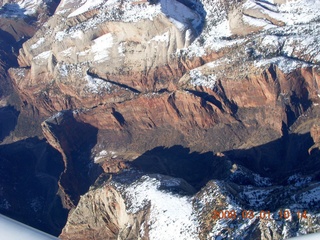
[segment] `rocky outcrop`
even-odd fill
[[[320,126],[318,124],[314,124],[310,130],[310,133],[313,140],[314,144],[309,150],[309,154],[311,154],[312,150],[317,149],[319,149],[320,145],[319,146],[320,142]]]
[[[147,219],[148,208],[136,214],[131,214],[127,212],[125,202],[122,196],[111,186],[106,186],[92,191],[90,191],[81,197],[80,201],[76,209],[71,212],[69,216],[69,220],[60,236],[61,239],[107,239],[135,239],[140,235],[139,231],[143,222]]]
[[[19,50],[24,42],[31,38],[40,27],[54,12],[58,2],[57,0],[49,1],[0,1],[0,16],[1,20],[0,25],[0,41],[1,45],[0,54],[0,105],[4,107],[14,106],[14,107],[20,114],[14,130],[4,141],[4,143],[11,143],[23,139],[36,136],[42,137],[40,125],[44,118],[39,116],[39,112],[36,107],[18,96],[16,90],[12,85],[12,81],[9,77],[7,72],[9,68],[18,67],[17,57]]]

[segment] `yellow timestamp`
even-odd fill
[[[271,213],[271,211],[267,210],[254,211],[252,210],[243,210],[240,212],[230,209],[232,210],[213,210],[212,214],[212,218],[215,219],[238,219],[236,218],[248,219],[259,218],[265,220],[270,220],[276,218],[285,219],[289,219],[294,215],[298,217],[298,219],[306,219],[308,218],[307,214],[307,210],[295,211],[291,211],[287,209],[285,210],[280,209],[279,211],[275,213]]]

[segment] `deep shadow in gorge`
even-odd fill
[[[289,134],[268,143],[248,149],[238,149],[224,152],[225,156],[232,160],[232,162],[236,163],[250,169],[250,170],[263,176],[272,178],[276,180],[280,180],[299,172],[304,173],[313,163],[307,160],[309,159],[308,149],[314,144],[309,132],[304,134]]]
[[[214,175],[218,178],[223,178],[230,168],[231,165],[225,161],[221,161],[213,155],[213,152],[200,153],[196,152],[190,153],[190,149],[177,145],[169,148],[158,147],[146,152],[139,157],[131,164],[134,168],[149,174],[161,174],[184,179],[197,190],[201,189],[212,177]]]
[[[319,156],[319,152],[315,149],[311,157],[308,154],[308,149],[314,144],[308,132],[306,135],[290,134],[274,141],[248,149],[238,149],[227,151],[222,154],[190,152],[189,148],[177,145],[172,147],[157,147],[146,152],[129,164],[134,168],[148,174],[160,174],[183,179],[198,191],[211,179],[228,180],[231,173],[232,165],[236,163],[264,176],[273,178],[276,182],[292,174],[320,171],[320,166],[316,164],[315,155]],[[60,153],[47,144],[44,140],[40,140],[35,137],[16,143],[0,146],[0,197],[0,213],[54,235],[59,235],[66,222],[68,210],[64,209],[60,198],[56,195],[58,188],[57,182],[64,168],[63,161]],[[90,177],[96,176],[97,172],[90,176],[88,174],[91,150],[97,140],[97,129],[88,124],[77,122],[68,112],[61,121],[53,119],[51,127],[60,141],[64,143],[64,148],[74,171],[66,171],[64,185],[76,199],[79,195],[86,193],[95,179]],[[232,181],[240,185],[251,185],[250,178],[242,179],[233,179]],[[132,177],[131,181],[137,180],[138,176]],[[73,185],[68,186],[71,180]]]
[[[300,135],[298,134],[290,134],[274,141],[248,149],[238,149],[227,151],[222,154],[216,155],[212,152],[201,153],[195,152],[190,153],[190,149],[182,146],[175,146],[168,148],[162,147],[158,147],[146,152],[131,163],[131,166],[148,174],[161,174],[184,179],[198,191],[211,179],[226,179],[231,173],[232,165],[237,164],[245,167],[253,172],[280,182],[287,177],[294,174],[320,170],[320,168],[310,157],[307,150],[313,145],[313,141],[309,133]],[[244,184],[239,181],[238,184]]]
[[[12,106],[7,106],[5,107],[0,108],[0,143],[8,136],[10,135],[10,132],[14,130],[17,124],[19,114],[21,113]]]
[[[9,144],[0,146],[0,213],[48,233],[53,235],[58,236],[65,225],[70,207],[66,204],[65,200],[70,199],[75,206],[78,202],[81,195],[85,194],[102,171],[100,166],[92,163],[91,156],[91,149],[97,142],[97,129],[89,124],[76,121],[71,111],[66,111],[47,121],[49,134],[54,134],[53,138],[58,141],[61,148],[55,149],[45,140],[41,140],[37,138],[30,138]]]
[[[64,206],[70,209],[77,205],[81,195],[85,194],[96,179],[102,172],[102,168],[98,165],[92,163],[91,156],[91,150],[96,145],[98,129],[87,123],[77,121],[74,117],[72,111],[62,111],[56,115],[46,120],[42,127],[45,135],[50,144],[58,149],[62,155],[65,164],[65,168],[60,178],[60,183],[63,189],[61,196],[64,200]]]
[[[33,227],[57,236],[66,223],[68,211],[62,207],[61,200],[57,195],[59,177],[63,169],[63,162],[60,153],[53,148],[44,140],[40,140],[37,138],[30,138],[10,144],[0,146],[0,213],[24,223]]]

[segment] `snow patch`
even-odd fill
[[[212,74],[205,77],[199,69],[192,69],[189,74],[191,79],[190,83],[195,86],[202,86],[213,89],[217,81],[216,76]]]
[[[60,41],[60,42],[63,41],[64,37],[67,35],[65,31],[61,31],[57,32],[55,36],[55,40]]]
[[[246,200],[248,204],[252,207],[259,208],[263,209],[263,208],[267,203],[267,199],[270,194],[273,191],[266,188],[261,188],[261,189],[250,186],[247,186],[243,189],[246,189],[239,195],[243,198],[242,199]]]
[[[82,39],[84,35],[84,33],[80,30],[78,30],[76,31],[71,34],[71,38],[75,38]]]
[[[152,38],[149,42],[150,43],[152,41],[168,42],[169,42],[169,32],[165,32],[164,34],[160,35],[158,35]]]
[[[63,54],[65,56],[69,56],[73,53],[71,52],[75,49],[72,47],[69,48],[61,52],[61,54]]]
[[[21,7],[19,8],[24,9],[24,14],[27,15],[32,15],[36,14],[37,8],[41,7],[40,6],[43,2],[43,0],[23,0],[21,1],[17,1],[17,4]]]
[[[247,23],[249,25],[259,27],[265,27],[269,26],[270,27],[275,27],[269,24],[269,23],[262,19],[254,18],[250,16],[243,15],[243,19],[244,23]]]
[[[69,14],[68,18],[70,18],[84,13],[90,10],[98,8],[104,1],[105,0],[85,0],[80,3],[81,7],[80,7],[74,11],[70,14]]]
[[[69,72],[66,64],[62,64],[58,66],[58,71],[60,75],[60,76],[65,77],[67,77]]]
[[[100,62],[106,60],[108,60],[110,48],[112,48],[113,44],[113,38],[111,33],[108,33],[94,40],[94,44],[91,47],[91,51],[94,55],[94,61]]]
[[[126,43],[125,42],[121,42],[118,46],[118,52],[119,56],[120,56],[124,57],[125,55],[125,49],[126,51],[125,46]]]
[[[165,236],[165,239],[170,240],[187,240],[198,239],[198,235],[197,231],[198,223],[194,215],[192,206],[191,199],[187,197],[182,197],[159,190],[161,183],[159,180],[144,175],[140,180],[136,181],[125,190],[126,197],[130,203],[128,211],[134,214],[144,207],[149,203],[151,204],[150,217],[148,222],[149,234],[150,239],[159,239],[160,236]]]
[[[257,186],[262,186],[260,187],[267,186],[272,186],[272,183],[270,178],[261,177],[260,175],[253,173],[254,181]]]
[[[311,66],[311,65],[301,61],[297,60],[295,60],[284,57],[280,56],[282,57],[275,57],[275,58],[259,60],[254,62],[254,65],[257,67],[263,67],[267,66],[271,64],[276,64],[280,69],[282,71],[285,73],[289,73],[298,68],[302,68]]]
[[[37,42],[30,46],[30,49],[35,49],[39,47],[39,46],[45,42],[45,39],[43,37],[39,38],[39,40]]]
[[[35,60],[44,59],[48,59],[50,56],[52,52],[51,50],[43,52],[42,53],[38,55],[33,58]]]
[[[287,181],[288,183],[288,184],[292,185],[296,187],[300,187],[305,186],[311,182],[312,178],[310,176],[308,177],[304,177],[298,174],[297,174],[290,176]]]
[[[109,151],[103,150],[97,154],[94,159],[95,164],[96,163],[99,163],[100,160],[107,157],[116,158],[117,156],[115,151]]]
[[[110,89],[112,85],[111,83],[107,82],[106,81],[99,78],[95,78],[88,75],[85,77],[86,83],[84,90],[91,93],[98,94],[106,91],[110,91]]]

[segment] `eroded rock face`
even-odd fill
[[[111,186],[105,186],[105,187],[89,191],[88,193],[81,197],[80,201],[76,209],[71,212],[69,216],[69,221],[64,228],[62,233],[60,236],[61,239],[107,239],[135,239],[139,234],[141,224],[146,218],[147,209],[136,214],[127,213],[123,197]]]
[[[19,62],[22,67],[31,67],[30,71],[26,70],[18,77],[14,69],[10,71],[16,80],[17,87],[25,90],[26,95],[43,103],[46,95],[51,101],[46,108],[42,107],[44,114],[69,108],[89,108],[105,102],[115,102],[127,100],[133,98],[135,93],[148,92],[169,88],[172,81],[172,75],[179,78],[184,70],[171,56],[177,49],[188,46],[198,32],[197,28],[204,21],[199,13],[179,2],[161,1],[157,4],[141,3],[134,4],[129,1],[119,7],[119,3],[108,4],[98,9],[99,3],[88,7],[96,10],[82,12],[81,7],[77,10],[76,6],[69,8],[67,3],[61,2],[55,14],[38,33],[36,37],[26,43],[20,53]],[[48,87],[45,92],[37,83],[40,81]],[[136,16],[136,11],[147,11],[146,15]],[[173,7],[180,9],[178,14],[173,13]]]
[[[315,123],[310,130],[310,133],[314,143],[314,144],[308,151],[310,155],[312,151],[312,150],[317,149],[319,149],[320,145],[320,127],[318,123]]]

